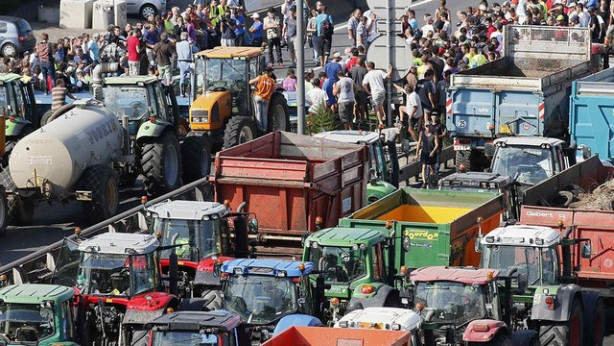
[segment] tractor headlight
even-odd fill
[[[195,109],[191,111],[191,116],[193,124],[194,123],[207,123],[209,120],[209,115],[208,110],[203,110]]]

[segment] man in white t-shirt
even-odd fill
[[[396,84],[393,84],[397,90],[406,94],[406,105],[399,107],[400,117],[402,128],[406,127],[413,140],[417,141],[418,137],[415,128],[422,129],[423,125],[423,113],[422,104],[418,93],[416,93],[412,84],[409,83],[402,87]],[[404,118],[406,114],[408,118]]]
[[[320,88],[320,79],[315,77],[312,81],[313,88],[306,93],[305,98],[308,105],[310,105],[308,112],[310,116],[316,113],[320,107],[326,107],[327,102],[328,100],[328,96],[326,92]]]
[[[385,99],[386,90],[385,85],[385,80],[390,78],[392,71],[391,66],[387,73],[381,70],[376,70],[374,62],[371,61],[367,63],[367,69],[368,71],[363,80],[363,86],[366,91],[367,95],[371,95],[372,99],[372,103],[375,109],[379,124],[384,124],[385,115],[383,106]]]

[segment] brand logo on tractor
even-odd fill
[[[527,214],[528,216],[543,217],[547,217],[552,218],[553,216],[553,214],[551,213],[535,211],[528,211]]]
[[[438,233],[432,233],[429,231],[412,231],[410,230],[409,236],[411,240],[437,240],[439,235]]]

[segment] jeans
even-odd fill
[[[314,34],[311,39],[312,39],[313,47],[313,49],[314,61],[317,63],[315,64],[319,63],[318,45],[318,36]]]
[[[267,110],[269,101],[264,99],[259,96],[254,95],[253,99],[254,103],[255,116],[257,121],[257,125],[260,131],[266,134],[268,126],[267,120]]]
[[[184,87],[184,83],[186,79],[187,74],[189,73],[193,73],[193,69],[190,66],[190,62],[180,61],[179,60],[178,65],[180,72],[179,77],[180,75],[180,88],[182,96],[185,92]],[[191,83],[191,79],[186,82]]]
[[[269,64],[273,64],[274,63],[273,56],[273,49],[275,49],[276,50],[277,62],[281,64],[283,62],[282,58],[281,49],[281,41],[280,37],[276,37],[278,38],[268,39],[267,43],[268,49],[268,60]]]
[[[44,61],[40,63],[40,66],[43,77],[43,81],[44,89],[47,93],[48,91],[48,76],[51,80],[51,83],[52,87],[55,87],[55,74],[54,67],[53,63],[52,63],[48,61]]]

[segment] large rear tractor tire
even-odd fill
[[[583,344],[583,320],[582,305],[579,299],[575,299],[571,308],[569,320],[565,322],[540,321],[539,334],[540,344],[543,346],[579,346]]]
[[[205,305],[203,306],[203,310],[210,311],[222,309],[223,301],[221,293],[218,289],[207,289],[203,290],[201,295],[206,301]]]
[[[280,93],[273,93],[270,100],[267,113],[268,121],[268,132],[281,131],[290,131],[290,115],[288,106],[286,98]]]
[[[115,215],[119,206],[119,183],[114,171],[109,167],[101,165],[97,165],[89,168],[84,172],[79,183],[79,190],[91,191],[92,195],[92,201],[82,201],[83,212],[88,220],[93,223],[102,221]]]
[[[184,185],[204,177],[210,174],[211,168],[211,151],[209,141],[205,138],[197,136],[187,136],[181,145],[181,155],[183,166],[183,171],[182,176]]]
[[[256,138],[258,134],[254,120],[250,117],[246,116],[232,116],[226,125],[224,132],[223,149],[227,149],[252,140]]]
[[[584,300],[585,305],[584,318],[584,345],[602,346],[603,344],[605,329],[605,306],[603,300],[597,297],[597,299],[592,301]]]
[[[179,188],[181,184],[181,170],[180,145],[175,135],[170,131],[165,131],[160,137],[145,139],[142,147],[141,164],[144,181],[145,189],[148,195],[153,196],[158,196],[175,189]]]
[[[13,225],[29,225],[31,222],[34,214],[35,202],[30,198],[20,197],[15,199],[6,200],[6,223]],[[9,168],[7,167],[0,172],[0,183],[5,189],[5,191],[16,191],[16,186],[10,174]]]

